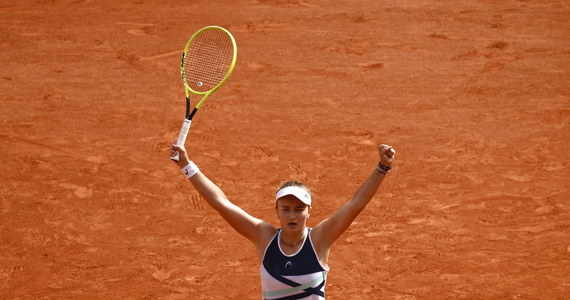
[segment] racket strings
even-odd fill
[[[225,77],[230,68],[233,60],[234,50],[232,40],[225,32],[214,29],[203,31],[192,43],[188,49],[184,59],[184,79],[187,85],[193,90],[197,92],[206,92],[215,88]]]

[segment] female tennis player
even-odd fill
[[[177,150],[181,159],[176,163],[201,195],[235,230],[254,243],[261,263],[260,271],[263,299],[324,299],[326,275],[329,270],[328,263],[329,251],[334,242],[343,234],[376,193],[386,175],[390,170],[394,159],[395,151],[390,145],[379,145],[379,162],[375,169],[358,189],[351,200],[344,205],[329,218],[321,222],[313,228],[306,227],[311,212],[312,200],[309,188],[305,184],[295,181],[287,181],[278,188],[275,198],[276,211],[280,225],[279,229],[269,223],[252,216],[228,200],[222,190],[202,173],[194,163],[188,159],[187,152],[183,146],[171,145],[171,157]]]

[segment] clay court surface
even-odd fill
[[[570,292],[570,90],[570,3],[562,0],[452,1],[330,1],[320,0],[182,1],[136,0],[128,1],[0,0],[0,299],[260,299],[261,291],[254,246],[235,232],[203,201],[169,158],[169,145],[177,136],[184,114],[183,90],[178,69],[181,50],[191,34],[205,25],[220,25],[232,31],[238,43],[238,64],[228,83],[212,96],[194,120],[187,144],[192,159],[233,201],[254,216],[278,224],[273,205],[274,190],[282,180],[299,179],[314,187],[315,203],[309,226],[314,226],[344,204],[375,167],[379,142],[393,145],[398,152],[394,168],[374,200],[333,247],[326,290],[328,299],[568,299]]]

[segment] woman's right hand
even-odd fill
[[[181,168],[183,168],[188,165],[190,161],[189,159],[185,148],[184,145],[176,145],[175,142],[171,145],[170,157],[172,157],[176,154],[176,150],[179,154],[179,160],[177,161],[170,159]]]

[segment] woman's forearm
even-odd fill
[[[364,208],[371,200],[377,192],[386,175],[386,174],[380,172],[376,170],[374,170],[361,186],[356,191],[351,202],[360,210],[364,209]]]
[[[191,182],[200,195],[204,198],[206,202],[216,210],[219,211],[223,208],[226,201],[228,200],[225,194],[220,188],[201,172],[199,172],[190,178]]]
[[[376,168],[359,188],[356,192],[351,202],[357,209],[362,210],[367,205],[377,192],[383,180],[390,170],[394,159],[395,151],[391,146],[381,144],[378,150],[380,160]]]

